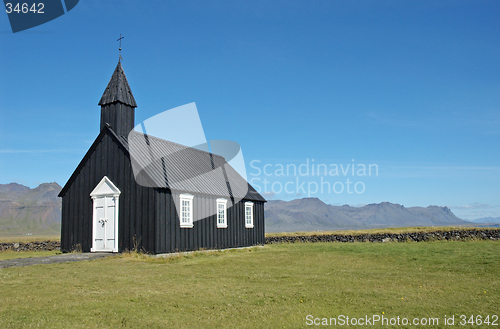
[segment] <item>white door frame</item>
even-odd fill
[[[118,220],[119,200],[119,196],[121,192],[111,181],[107,176],[104,176],[97,186],[93,190],[90,195],[93,201],[92,235],[92,245],[91,252],[100,252],[105,251],[118,252]],[[106,203],[106,197],[112,197],[115,202],[115,207],[114,218],[110,219],[109,217],[107,220],[114,220],[114,244],[113,248],[108,249],[97,249],[95,241],[97,225],[106,225],[98,222],[96,207],[96,200],[99,198],[104,198],[104,211],[107,212]],[[103,238],[106,242],[106,233]]]

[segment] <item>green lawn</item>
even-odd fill
[[[362,317],[376,315],[392,318],[436,317],[440,319],[439,325],[426,328],[442,328],[444,317],[455,315],[455,325],[459,328],[460,315],[500,315],[500,241],[483,241],[451,242],[439,241],[420,243],[305,243],[269,245],[247,249],[219,252],[197,253],[165,259],[158,259],[136,254],[117,256],[102,260],[4,269],[0,270],[0,328],[34,327],[53,328],[216,328],[295,328],[306,327],[306,316],[321,317]]]
[[[0,260],[6,260],[19,258],[23,258],[42,257],[51,256],[59,254],[61,254],[61,251],[57,250],[49,251],[20,251],[18,252],[14,251],[9,250],[1,252],[0,253]]]
[[[2,243],[23,242],[25,243],[39,241],[59,241],[60,239],[60,234],[45,234],[23,235],[1,235],[0,233],[0,242]]]

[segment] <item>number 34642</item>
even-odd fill
[[[38,13],[43,14],[44,4],[42,3],[37,3],[39,4],[33,3],[30,8],[29,4],[25,3],[13,3],[15,4],[10,3],[6,3],[6,12],[9,14],[13,12],[20,13]]]

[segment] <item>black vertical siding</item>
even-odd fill
[[[115,102],[101,107],[101,130],[107,122],[118,135],[127,136],[130,131],[134,128],[134,123],[135,109],[128,105],[123,104],[119,102]]]
[[[61,247],[63,251],[70,251],[80,245],[84,252],[89,252],[92,245],[92,230],[93,204],[90,194],[103,177],[107,176],[117,187],[121,192],[119,199],[118,238],[119,251],[132,250],[135,246],[148,252],[154,253],[156,249],[155,245],[155,225],[156,221],[154,208],[156,194],[153,189],[140,186],[135,182],[129,158],[125,152],[111,136],[106,133],[85,163],[63,197],[62,227],[61,238]]]
[[[70,232],[69,227],[69,221],[62,220],[61,227],[61,249],[65,250],[69,250],[71,245],[70,237],[69,232]],[[62,207],[61,212],[62,218],[68,218],[69,202],[70,198],[63,198],[62,203]]]
[[[157,201],[155,218],[158,220],[157,227],[160,228],[160,233],[156,235],[157,243],[155,253],[165,253],[179,251],[206,249],[239,247],[263,244],[265,240],[264,231],[264,223],[263,202],[254,202],[254,228],[246,228],[244,216],[245,200],[241,201],[227,210],[228,228],[217,228],[216,207],[216,196],[194,195],[193,205],[195,219],[197,214],[201,214],[202,219],[195,221],[193,228],[180,228],[180,221],[175,208],[174,198],[179,198],[179,193],[169,191],[165,189],[156,189]],[[232,203],[228,202],[228,206]]]

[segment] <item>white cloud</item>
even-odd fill
[[[273,199],[275,197],[276,193],[271,191],[267,192],[266,192],[262,194],[263,197],[269,200]]]
[[[467,205],[456,206],[452,206],[451,208],[456,209],[466,210],[479,209],[485,209],[494,208],[495,206],[490,205],[482,203],[475,202]]]

